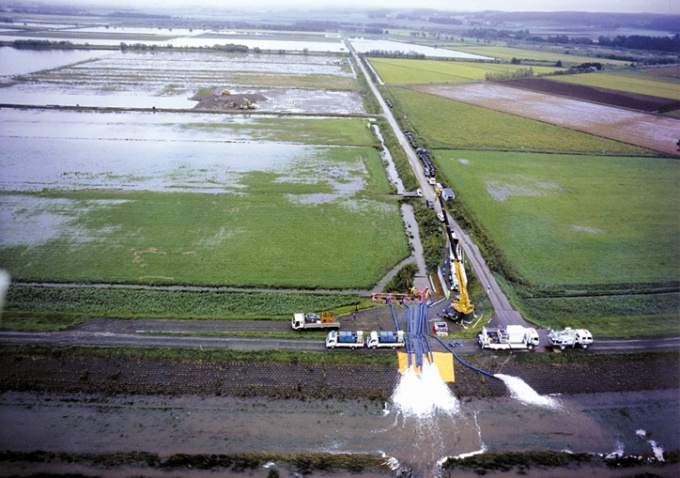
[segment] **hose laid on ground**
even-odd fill
[[[460,358],[456,352],[438,336],[434,335],[428,333],[429,336],[439,341],[448,351],[452,353],[455,358],[462,364],[466,366],[471,369],[491,377],[496,378],[494,374],[469,364]]]

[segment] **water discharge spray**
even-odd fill
[[[555,409],[560,408],[560,402],[553,398],[540,395],[532,388],[521,379],[517,377],[501,374],[495,374],[494,376],[504,382],[510,391],[512,397],[528,405],[532,405],[546,408]]]
[[[411,367],[407,368],[393,394],[392,399],[394,406],[406,417],[412,417],[421,419],[434,417],[439,412],[452,416],[458,413],[460,404],[447,385],[441,378],[437,366],[425,361],[420,374]]]

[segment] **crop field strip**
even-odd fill
[[[525,117],[603,137],[635,145],[665,154],[674,156],[678,155],[676,143],[678,124],[676,120],[645,113],[641,113],[560,97],[542,94],[491,83],[477,83],[457,85],[418,85],[410,87],[419,91]]]
[[[622,72],[606,72],[600,73],[558,76],[551,78],[551,80],[623,91],[666,98],[680,100],[680,79],[672,77],[652,75],[654,74]]]
[[[398,100],[406,115],[422,136],[427,138],[431,148],[485,149],[585,153],[600,153],[630,155],[653,154],[646,149],[568,129],[527,118],[474,105],[398,87],[391,87],[390,92]]]
[[[527,61],[551,62],[554,63],[561,61],[566,66],[599,61],[604,61],[598,57],[583,56],[576,54],[569,54],[548,50],[525,49],[499,46],[476,46],[456,45],[453,49],[470,53],[498,58],[506,61],[510,61],[514,58]],[[618,66],[624,66],[627,62],[616,60],[604,60],[606,63]]]
[[[397,59],[371,58],[370,62],[386,84],[457,83],[484,80],[487,73],[513,72],[526,66],[517,65],[455,61],[416,60]],[[536,74],[553,72],[561,70],[561,68],[536,66],[532,68]]]

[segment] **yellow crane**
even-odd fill
[[[458,238],[450,225],[444,205],[445,201],[440,201],[446,230],[449,239],[450,255],[450,265],[455,276],[458,286],[458,297],[454,298],[451,303],[452,313],[449,317],[463,325],[470,322],[474,312],[474,306],[471,302],[467,288],[467,277],[464,269],[462,253],[462,247]],[[437,185],[437,190],[441,191],[442,188]]]
[[[467,289],[467,282],[462,261],[459,239],[454,236],[456,235],[452,232],[450,233],[451,247],[451,267],[455,269],[456,278],[458,282],[458,289],[459,295],[451,302],[451,306],[459,315],[458,319],[462,322],[469,320],[469,316],[474,315],[474,305],[471,303]]]

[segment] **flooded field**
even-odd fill
[[[675,450],[679,445],[676,425],[665,418],[679,413],[677,392],[670,391],[568,396],[557,397],[561,407],[554,409],[525,404],[512,398],[466,400],[463,404],[454,397],[455,409],[424,414],[401,408],[399,404],[387,404],[365,401],[296,401],[256,399],[140,396],[121,398],[84,395],[39,395],[13,392],[0,395],[0,410],[4,431],[0,436],[0,448],[21,451],[41,450],[74,453],[150,452],[166,456],[174,453],[203,454],[262,452],[285,454],[296,453],[347,453],[383,456],[397,470],[412,469],[417,477],[438,476],[438,463],[449,456],[461,456],[483,451],[548,450],[603,454],[655,456],[655,450]],[[560,476],[560,470],[552,469],[552,476]]]
[[[283,113],[364,114],[361,97],[354,89],[354,71],[337,57],[309,55],[287,55],[168,52],[89,52],[72,55],[42,56],[30,51],[2,48],[14,63],[26,64],[26,71],[17,72],[11,67],[0,67],[0,76],[13,81],[11,85],[0,89],[0,103],[27,105],[58,105],[63,106],[180,109],[191,109],[199,103],[193,96],[203,89],[216,87],[237,94],[255,94],[264,99],[256,103],[259,111]]]
[[[422,54],[428,57],[433,57],[457,59],[472,60],[486,60],[490,61],[494,58],[485,56],[451,50],[442,48],[442,49],[421,45],[395,41],[391,40],[376,40],[361,38],[352,38],[350,41],[353,47],[360,53],[365,53],[374,50],[379,50],[391,52],[412,53]]]
[[[0,39],[4,41],[35,39],[54,41],[68,41],[77,45],[118,46],[123,43],[162,47],[169,46],[173,47],[208,48],[217,45],[233,44],[244,45],[252,49],[258,48],[262,50],[279,51],[335,53],[347,53],[346,48],[339,35],[289,35],[278,33],[273,35],[260,33],[238,32],[227,30],[197,30],[157,28],[118,27],[110,28],[105,26],[61,29],[52,29],[52,25],[41,24],[34,27],[42,27],[42,31],[36,28],[23,32],[16,29],[0,31]]]
[[[368,289],[407,254],[407,246],[396,200],[388,197],[390,189],[379,152],[371,146],[377,141],[362,119],[244,117],[203,114],[106,113],[2,109],[0,115],[1,216],[0,259],[14,277],[58,281],[201,283],[266,286],[271,284],[351,288],[361,284]],[[333,223],[333,234],[310,244],[304,230],[321,231]],[[275,251],[276,264],[258,260],[263,250]],[[346,131],[345,140],[335,137],[338,131]],[[214,265],[229,263],[228,271]]]

